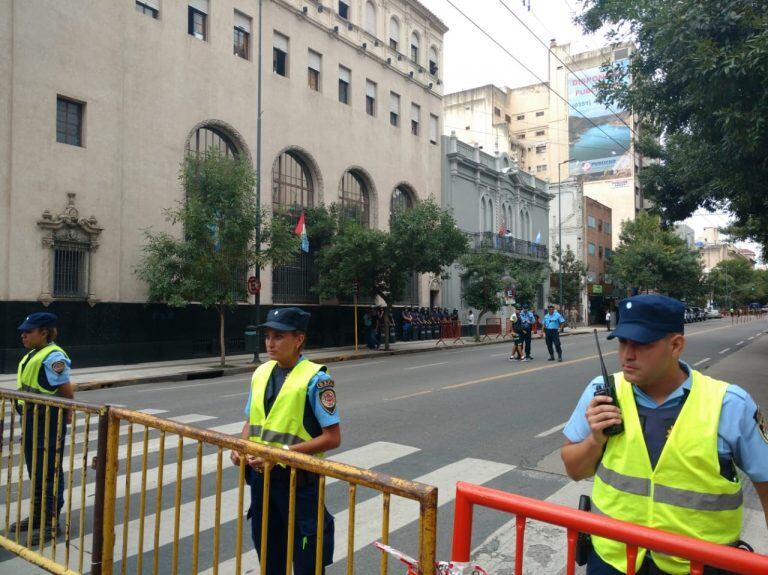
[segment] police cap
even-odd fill
[[[619,319],[616,329],[609,335],[608,339],[618,338],[630,340],[639,343],[650,343],[658,340],[670,333],[684,333],[684,315],[685,307],[683,303],[667,296],[652,294],[645,294],[628,298],[620,302],[618,307]]]
[[[269,328],[279,331],[307,331],[309,321],[311,314],[297,307],[288,307],[286,308],[279,308],[270,310],[267,316],[267,321],[258,327]]]
[[[55,314],[47,312],[38,312],[29,315],[25,319],[18,327],[18,331],[25,331],[40,328],[55,328],[57,324],[57,317]]]

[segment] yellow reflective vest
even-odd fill
[[[39,385],[39,373],[46,358],[55,351],[59,351],[69,359],[65,351],[54,343],[52,343],[47,346],[39,350],[33,350],[26,354],[19,364],[17,372],[17,390],[25,392],[52,395],[56,394],[56,390],[49,390]],[[20,400],[19,404],[24,404]]]
[[[742,491],[740,480],[731,481],[721,476],[717,447],[717,435],[722,403],[728,383],[710,378],[692,369],[692,386],[688,397],[668,437],[656,466],[652,468],[644,439],[631,384],[619,373],[615,375],[618,399],[621,406],[625,433],[610,437],[595,476],[591,510],[613,518],[721,544],[730,544],[738,540],[742,523]],[[620,542],[593,536],[594,549],[603,560],[622,572],[626,572],[626,546]],[[662,570],[672,575],[681,575],[690,573],[689,560],[650,551],[654,563]],[[636,570],[642,564],[647,550],[639,549]]]
[[[267,416],[264,411],[264,399],[270,376],[277,363],[276,361],[269,361],[258,367],[252,376],[249,424],[249,437],[251,441],[277,447],[302,443],[313,438],[303,425],[304,412],[309,382],[318,372],[326,370],[324,366],[305,359],[300,362],[290,371]],[[316,453],[315,457],[324,457],[324,453]]]

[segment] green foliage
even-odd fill
[[[532,308],[535,307],[537,298],[542,284],[546,281],[549,271],[548,267],[545,263],[527,260],[508,258],[506,270],[509,275],[513,278],[516,296],[516,301],[529,304]]]
[[[768,270],[754,270],[748,261],[741,259],[728,259],[720,262],[710,270],[706,283],[711,299],[720,307],[724,309],[744,307],[753,302],[765,302],[768,297]]]
[[[552,256],[552,263],[553,276],[559,276],[560,269],[560,260],[562,256],[563,309],[580,306],[580,297],[582,290],[585,286],[585,278],[587,274],[587,269],[585,265],[577,259],[573,251],[569,249],[562,255],[560,245],[555,245],[555,252]],[[559,277],[555,287],[551,288],[551,302],[560,302],[559,281]]]
[[[490,249],[486,243],[477,250],[466,254],[460,258],[459,263],[460,276],[462,280],[462,298],[468,307],[478,310],[475,339],[479,339],[479,327],[483,316],[489,312],[494,313],[499,311],[503,303],[498,294],[506,287],[501,279],[507,272],[508,256]]]
[[[288,262],[299,249],[299,240],[284,218],[270,219],[266,213],[259,213],[256,207],[254,191],[255,175],[247,159],[226,157],[217,152],[209,152],[200,157],[189,157],[183,162],[180,176],[186,199],[166,211],[166,219],[179,229],[180,238],[167,233],[145,232],[147,242],[143,249],[143,258],[136,270],[138,277],[148,284],[148,300],[178,306],[194,302],[206,308],[215,307],[219,314],[222,365],[224,361],[224,311],[245,298],[244,276],[251,267],[262,267],[268,263],[278,265]],[[260,226],[260,246],[255,245],[256,225]]]
[[[451,214],[441,209],[431,198],[418,203],[411,208],[395,213],[391,219],[389,231],[364,228],[353,219],[342,217],[337,208],[317,208],[318,212],[326,211],[327,215],[315,214],[316,221],[326,223],[331,233],[319,253],[320,269],[319,291],[322,298],[351,297],[353,282],[358,281],[360,295],[381,298],[389,309],[394,302],[403,299],[411,272],[444,277],[446,268],[464,254],[467,248],[467,238],[458,228]],[[388,347],[388,329],[386,335],[385,347]]]
[[[671,230],[663,228],[659,217],[641,211],[634,221],[626,221],[622,224],[621,241],[620,247],[614,251],[609,267],[609,271],[618,285],[624,288],[636,288],[640,291],[656,290],[676,298],[692,300],[698,298],[703,293],[701,256],[698,251],[689,250],[684,240],[679,237]]]
[[[585,30],[592,32],[602,28],[608,29],[615,40],[633,40],[638,48],[630,60],[631,83],[623,83],[624,72],[618,67],[607,67],[608,75],[599,87],[600,99],[633,111],[639,118],[645,133],[637,148],[641,154],[660,161],[640,172],[646,195],[653,200],[667,223],[683,219],[699,206],[714,209],[729,209],[736,217],[735,231],[741,238],[751,238],[764,245],[768,245],[768,195],[764,192],[768,174],[768,14],[765,3],[752,0],[721,0],[715,3],[690,0],[584,0],[585,11],[579,19]]]

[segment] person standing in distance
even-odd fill
[[[520,323],[522,341],[523,341],[525,356],[523,361],[530,361],[534,358],[531,355],[531,340],[532,328],[536,320],[533,312],[529,309],[527,304],[523,304],[523,309],[518,315]]]
[[[560,335],[566,322],[565,318],[555,309],[553,304],[549,304],[545,315],[543,319],[543,327],[546,339],[546,346],[549,353],[548,361],[554,361],[554,351],[556,350],[558,358],[558,362],[562,362],[562,351],[560,339]]]
[[[564,430],[567,441],[560,451],[567,473],[574,481],[594,476],[591,505],[607,516],[712,542],[733,545],[739,540],[742,523],[742,487],[737,467],[753,481],[768,523],[768,425],[748,393],[737,386],[705,376],[680,359],[685,348],[683,303],[662,295],[640,295],[621,301],[619,323],[608,339],[619,338],[619,360],[622,371],[614,375],[619,406],[613,405],[609,396],[594,395],[596,388],[603,385],[602,377],[595,378],[586,388]],[[626,572],[625,544],[593,536],[593,548],[587,563],[587,575],[613,575]],[[690,573],[689,561],[640,548],[635,569],[644,573],[680,575]],[[605,436],[603,429],[622,422],[625,430],[617,435]],[[721,569],[704,573],[724,573]]]
[[[611,330],[611,315],[610,308],[606,309],[605,319],[607,331],[610,332]]]
[[[34,504],[33,515],[10,527],[10,532],[15,533],[17,526],[20,533],[32,529],[31,543],[32,547],[38,546],[41,540],[46,541],[61,534],[59,515],[64,504],[63,451],[66,437],[67,423],[71,423],[71,411],[63,410],[62,430],[59,445],[56,441],[59,422],[59,411],[56,407],[49,410],[49,435],[45,438],[45,408],[41,405],[37,410],[38,437],[35,445],[33,432],[35,419],[34,405],[30,402],[26,410],[26,432],[23,439],[25,462],[31,480],[33,457],[36,457]],[[20,361],[17,373],[17,391],[74,399],[74,387],[70,380],[71,361],[66,352],[54,342],[58,335],[56,314],[47,312],[32,313],[18,326],[23,346],[30,351]],[[18,414],[23,414],[23,401],[17,404]],[[46,449],[48,453],[47,468],[43,464]],[[58,478],[57,493],[53,493],[56,475]],[[58,470],[55,463],[57,451],[59,455]],[[44,476],[46,486],[44,495],[42,489]],[[45,504],[45,516],[42,510],[43,497]]]
[[[266,347],[270,360],[259,366],[253,374],[250,393],[245,412],[247,418],[242,431],[242,438],[259,443],[324,458],[324,451],[339,447],[341,441],[340,420],[336,402],[335,385],[325,366],[314,363],[300,355],[305,343],[310,314],[296,307],[270,310],[266,322],[260,326],[265,330]],[[315,571],[315,544],[317,529],[318,475],[297,469],[293,562],[293,572],[297,575],[313,575]],[[269,500],[266,575],[283,575],[286,571],[287,538],[289,517],[290,469],[281,465],[272,467]],[[261,528],[263,508],[263,473],[265,461],[261,458],[248,456],[246,460],[248,481],[251,491],[251,505],[247,515],[251,520],[251,534],[257,553],[261,555]],[[326,508],[324,512],[322,570],[332,563],[334,543],[334,520]],[[232,450],[230,460],[239,467],[243,455]]]

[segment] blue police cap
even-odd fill
[[[625,339],[640,343],[650,343],[658,340],[670,333],[684,333],[684,304],[678,300],[662,295],[646,294],[631,297],[620,302],[618,307],[619,321],[615,330],[609,335],[608,339],[618,338]]]
[[[28,315],[25,319],[18,327],[19,332],[39,328],[54,328],[57,324],[57,317],[55,314],[47,312],[39,312]]]
[[[297,307],[289,307],[287,308],[279,308],[270,310],[267,316],[267,321],[258,327],[269,328],[279,331],[307,331],[309,321],[311,314]]]

